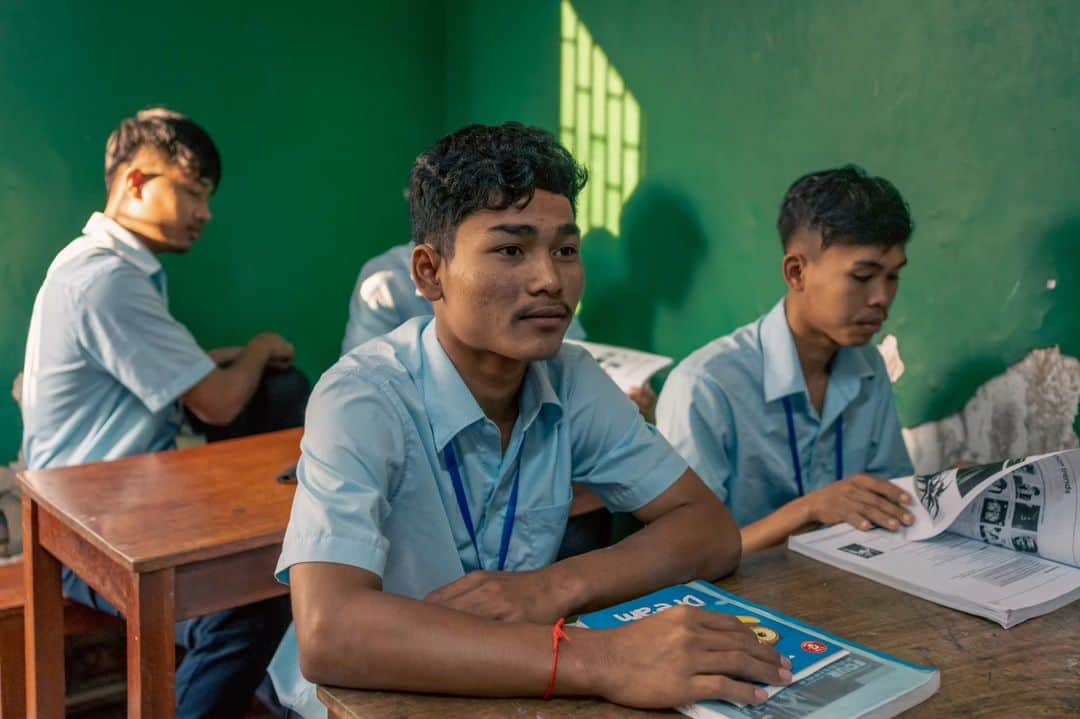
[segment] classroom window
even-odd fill
[[[642,174],[642,118],[639,104],[603,51],[596,43],[568,0],[563,0],[561,7],[561,65],[560,132],[562,142],[576,158],[589,168],[590,180],[578,203],[578,222],[583,234],[593,228],[602,227],[617,236],[619,215],[624,204],[637,185]]]

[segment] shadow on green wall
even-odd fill
[[[645,180],[627,200],[620,218],[620,234],[617,238],[604,229],[593,229],[583,240],[583,255],[588,281],[588,293],[582,308],[582,320],[590,335],[597,340],[644,350],[654,350],[654,328],[658,310],[662,306],[678,310],[686,301],[693,274],[702,263],[708,248],[703,228],[689,199],[670,188]]]

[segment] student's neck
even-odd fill
[[[519,410],[519,396],[529,362],[513,359],[490,352],[469,347],[460,342],[436,322],[436,334],[441,345],[486,416],[499,426],[502,442],[502,448],[505,453]]]
[[[132,220],[123,210],[119,203],[110,200],[101,213],[128,231],[150,252],[156,256],[160,254],[160,250],[155,243],[147,238],[140,230],[140,224]]]
[[[820,414],[823,410],[824,400],[831,364],[839,348],[837,344],[825,334],[812,327],[806,322],[798,303],[789,296],[785,302],[785,312],[811,402]]]

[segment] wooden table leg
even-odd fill
[[[133,575],[127,619],[128,707],[128,719],[172,719],[175,715],[175,586],[173,569],[166,569],[150,573]]]
[[[0,719],[23,719],[26,715],[26,684],[23,612],[15,612],[0,618]]]
[[[26,599],[25,606],[25,632],[28,716],[37,719],[63,719],[65,711],[63,605],[60,562],[40,545],[40,515],[43,510],[24,492],[23,497],[24,569]]]

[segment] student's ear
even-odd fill
[[[149,178],[143,171],[136,167],[128,167],[123,173],[121,180],[123,184],[124,194],[134,199],[141,199],[142,195],[142,187]]]
[[[435,302],[443,297],[439,271],[444,260],[438,250],[430,244],[418,244],[414,249],[411,260],[411,270],[413,279],[420,294],[430,302]]]
[[[797,292],[802,290],[805,285],[805,274],[808,263],[808,259],[805,254],[794,249],[784,254],[782,262],[782,271],[785,283],[792,290]]]

